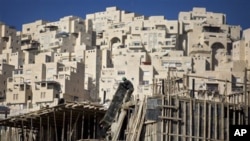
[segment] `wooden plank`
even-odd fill
[[[206,131],[207,127],[206,123],[207,119],[207,113],[206,115],[207,110],[207,106],[205,105],[207,105],[205,99],[204,102],[204,116],[203,114],[204,118],[204,128],[203,133],[204,131],[203,135],[204,133],[204,140],[206,140],[207,132]]]
[[[55,128],[54,126],[55,134],[56,138],[55,136],[56,140],[57,141],[58,141],[57,130],[56,118],[55,111],[53,112],[54,114],[54,124]]]
[[[171,132],[172,124],[172,120],[167,121],[169,122],[168,127],[168,128],[169,131],[167,132],[171,133],[172,131]],[[171,118],[173,114],[173,113],[172,109],[167,109],[169,110],[168,114]],[[172,105],[172,99],[173,98],[169,97],[168,102],[169,105]],[[168,140],[171,141],[172,140],[170,135],[169,137],[168,135]],[[170,83],[170,89],[172,87],[172,83]],[[169,95],[170,95],[170,94],[169,93]]]
[[[186,103],[187,102],[183,101],[184,107],[183,112],[184,110],[184,131],[183,136],[184,134],[183,138],[184,137],[184,141],[186,141],[186,137],[184,136],[188,135],[186,134],[187,126],[187,118],[186,117],[187,113],[186,115],[187,110],[186,106],[187,108]]]
[[[197,137],[198,137],[202,136],[200,134],[200,117],[201,119],[200,114],[200,103],[197,103],[198,107],[197,105],[198,110],[197,117]],[[196,140],[199,141],[199,139]]]
[[[81,132],[81,139],[83,139],[84,127],[84,110],[82,114],[82,119]]]
[[[161,124],[162,128],[161,126],[161,132],[165,132],[165,122],[166,121],[162,120],[161,121],[162,126]],[[163,133],[161,136],[161,141],[165,141],[165,136]],[[165,114],[166,110],[167,109],[163,109],[162,112],[162,116],[167,116]],[[165,105],[165,97],[163,97],[162,100],[162,105]]]
[[[218,139],[218,134],[217,125],[218,127],[217,122],[217,117],[218,119],[217,110],[217,103],[215,103],[214,107],[215,105],[214,110],[214,114],[215,112],[214,117],[215,121],[214,128],[215,139]]]
[[[236,117],[235,106],[233,106],[233,125],[237,124],[236,123]]]
[[[69,132],[68,137],[69,135],[69,141],[71,141],[71,134],[70,133],[72,129],[72,108],[70,111],[70,119]]]
[[[144,121],[146,113],[146,105],[147,104],[143,103],[143,109],[142,107],[143,112],[141,118],[141,119],[138,130],[136,131],[138,132],[137,136],[136,141],[139,141],[141,134],[142,128],[144,124]],[[156,132],[156,129],[154,127],[156,126],[153,126],[154,129],[153,135],[156,134],[154,132]],[[144,103],[146,101],[144,98]]]
[[[61,141],[64,141],[64,134],[65,130],[64,132],[65,126],[65,110],[63,113],[63,124],[62,122],[63,125],[62,130]]]
[[[190,127],[189,128],[190,132],[188,133],[190,133],[190,137],[194,136],[193,135],[193,127],[192,129],[193,125],[193,121],[192,123],[193,117],[193,111],[192,113],[193,109],[193,103],[192,105],[193,102],[191,98],[190,99],[189,105],[191,106],[189,106],[190,110],[189,109],[190,114],[189,112],[190,116],[189,118],[190,120]],[[192,141],[192,138],[189,138],[190,141]]]
[[[229,125],[230,120],[229,117],[230,119],[229,115],[230,116],[229,112],[230,112],[229,108],[229,104],[227,102],[227,141],[229,141]]]
[[[50,119],[48,115],[47,117],[47,141],[51,140],[50,139],[50,126],[49,121]]]
[[[159,105],[159,107],[166,108],[178,109],[177,108],[177,106],[167,105]]]
[[[249,123],[249,106],[248,108],[249,104],[249,100],[250,102],[249,97],[250,99],[249,92],[250,94],[249,90],[246,94],[246,106],[247,104],[246,112],[246,116],[247,114],[246,119],[246,125],[250,124]]]
[[[237,108],[238,117],[237,121],[238,125],[241,125],[241,115],[239,110]]]
[[[42,118],[40,116],[40,122],[39,135],[40,133],[39,137],[39,141],[42,141],[42,136],[43,138],[42,131]]]
[[[225,111],[224,107],[225,109],[224,104],[222,101],[221,106],[221,117],[219,121],[221,124],[220,128],[219,128],[221,132],[220,133],[220,139],[224,140],[224,131],[225,133],[224,128],[225,124],[224,124],[226,119],[224,119],[225,115],[224,116],[225,112]]]
[[[179,98],[176,98],[177,102],[176,107],[178,107],[179,109],[177,109],[177,117],[175,118],[180,119],[181,119],[179,113],[180,115],[180,106],[179,102]],[[177,129],[176,127],[177,132],[176,130],[177,136],[177,141],[179,141],[179,135],[178,137],[180,128],[180,122],[177,122]]]
[[[209,107],[208,112],[208,116],[207,114],[208,120],[208,139],[211,139],[211,119],[212,121],[211,114],[211,105],[209,102],[208,107],[209,105],[208,109]]]

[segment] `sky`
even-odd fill
[[[20,31],[22,27],[22,24],[29,23],[42,19],[48,21],[58,21],[61,17],[72,15],[81,17],[85,19],[86,15],[97,12],[105,11],[106,7],[115,6],[122,10],[128,11],[147,16],[156,16],[163,15],[166,19],[171,20],[178,20],[178,15],[180,11],[192,11],[193,7],[204,7],[208,12],[222,13],[226,14],[227,23],[231,25],[240,25],[244,29],[250,28],[250,9],[249,11],[250,0],[0,0],[0,21],[1,21],[10,26],[14,26],[18,30]]]

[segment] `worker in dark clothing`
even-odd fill
[[[127,88],[127,96],[125,98],[125,102],[128,102],[129,101],[134,90],[134,88],[132,82],[126,79],[128,78],[124,77],[122,78],[123,82],[124,83],[122,83],[125,88],[126,90]]]

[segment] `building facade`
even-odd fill
[[[195,88],[195,98],[202,98],[213,99],[220,98],[220,95],[241,91],[243,90],[243,83],[246,76],[244,70],[250,67],[249,62],[250,44],[250,29],[242,30],[239,25],[228,25],[226,21],[226,15],[222,13],[217,13],[206,11],[206,9],[196,7],[187,12],[180,12],[177,20],[168,20],[163,16],[146,16],[120,10],[116,7],[108,7],[105,11],[87,14],[85,19],[74,16],[65,16],[54,22],[38,20],[31,23],[23,24],[22,31],[16,31],[14,28],[0,22],[0,82],[4,83],[0,88],[0,93],[2,104],[7,105],[13,109],[13,114],[18,114],[17,112],[21,110],[27,110],[38,109],[47,106],[57,105],[60,98],[64,98],[67,101],[92,101],[104,103],[112,98],[118,86],[122,81],[122,77],[126,77],[133,83],[135,90],[133,94],[134,98],[140,99],[147,95],[151,95],[157,93],[162,94],[163,80],[169,77],[175,78],[178,82],[178,88],[182,89],[186,89],[190,91]],[[155,85],[161,86],[155,90]],[[195,80],[195,86],[192,85]],[[226,83],[228,81],[233,83]]]

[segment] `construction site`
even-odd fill
[[[127,90],[119,86],[108,109],[103,106],[104,105],[85,102],[77,102],[73,103],[65,102],[53,107],[49,107],[36,111],[16,116],[10,117],[0,121],[1,129],[1,141],[46,141],[50,140],[59,141],[95,141],[99,140],[126,141],[207,141],[229,141],[229,125],[249,125],[250,120],[249,118],[250,114],[249,111],[250,93],[249,84],[246,76],[243,85],[243,91],[238,93],[228,94],[225,90],[224,94],[214,95],[207,92],[201,92],[197,91],[193,88],[188,90],[185,84],[195,86],[195,78],[208,79],[205,77],[201,77],[188,75],[184,75],[183,78],[173,77],[169,74],[167,78],[159,81],[152,85],[154,92],[151,96],[146,96],[141,100],[134,98],[123,104],[123,100],[127,92]],[[103,134],[99,124],[101,120],[105,120],[109,126],[107,132]],[[197,95],[213,95],[212,100],[197,98]],[[215,79],[217,81],[224,81],[226,85],[233,82],[225,80]],[[250,70],[246,69],[246,74]],[[184,84],[181,88],[180,83]],[[189,83],[191,79],[192,84]]]
[[[113,6],[96,12],[86,14],[86,18],[70,15],[62,17],[54,21],[38,20],[28,23],[23,23],[21,29],[17,29],[0,21],[0,141],[230,141],[230,125],[249,125],[250,121],[250,35],[250,28],[244,29],[239,25],[229,25],[225,13],[212,12],[203,7],[194,7],[189,11],[180,11],[177,19],[173,20],[159,15],[148,16],[125,10]],[[91,6],[85,8],[93,10]]]

